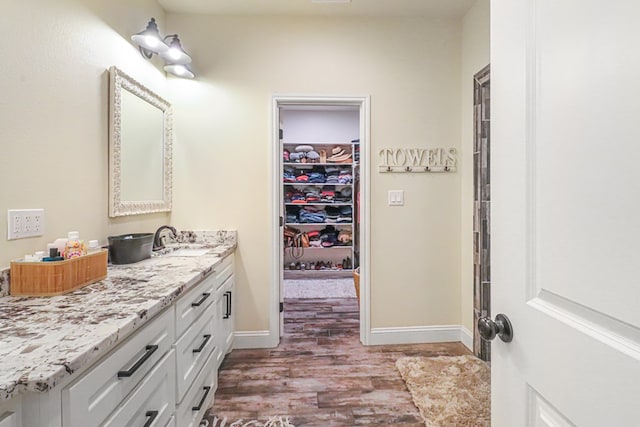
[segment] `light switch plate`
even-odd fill
[[[388,193],[388,205],[391,206],[403,206],[404,204],[404,190],[389,190]]]

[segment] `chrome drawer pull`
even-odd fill
[[[192,353],[197,353],[201,352],[208,342],[211,337],[211,334],[207,334],[203,336],[205,338],[199,348],[191,350],[194,352]]]
[[[145,415],[145,417],[149,417],[149,418],[143,427],[150,427],[155,420],[159,414],[159,411],[147,411]]]
[[[202,388],[205,392],[201,400],[197,406],[192,407],[192,411],[199,411],[202,407],[211,389],[211,387],[210,386],[206,386]]]
[[[128,370],[122,370],[117,373],[118,378],[131,377],[140,367],[146,360],[150,358],[153,353],[158,349],[158,345],[147,345],[145,354]]]
[[[202,297],[199,301],[191,303],[192,307],[197,307],[201,305],[211,294],[212,293],[203,293],[202,295],[203,295]]]

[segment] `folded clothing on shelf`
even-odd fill
[[[314,209],[306,206],[300,210],[298,214],[298,218],[300,223],[324,223],[326,219],[326,213],[324,210]]]

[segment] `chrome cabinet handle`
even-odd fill
[[[510,342],[513,338],[513,328],[511,323],[507,316],[503,314],[497,314],[495,322],[488,317],[479,318],[477,323],[478,329],[481,336],[484,340],[489,341],[493,340],[497,335],[503,342]]]

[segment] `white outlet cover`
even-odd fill
[[[7,219],[8,219],[7,236],[8,240],[30,237],[42,236],[44,233],[44,209],[14,209],[8,210]]]

